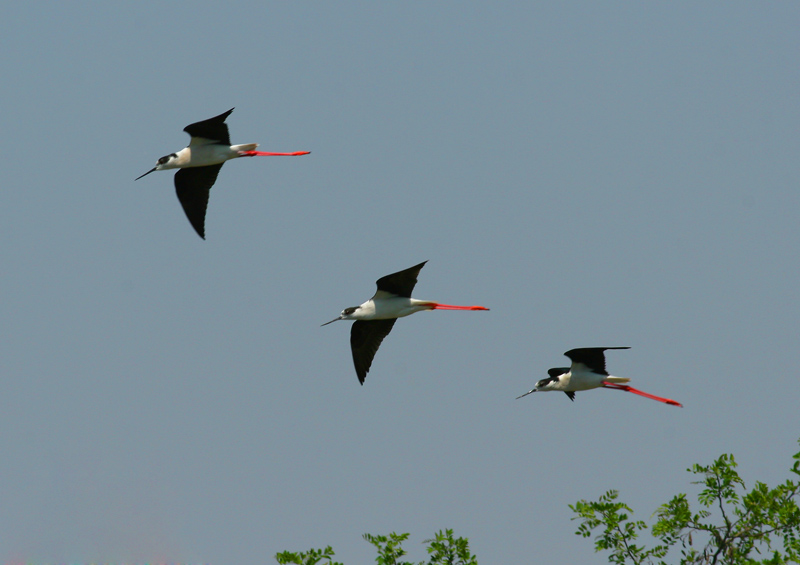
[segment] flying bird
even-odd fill
[[[240,157],[267,156],[293,156],[310,154],[308,151],[280,153],[255,151],[259,144],[255,143],[231,146],[228,127],[224,120],[232,113],[234,107],[215,117],[188,125],[184,130],[192,137],[188,147],[160,158],[154,168],[134,180],[138,180],[154,171],[173,169],[181,169],[175,174],[174,181],[178,198],[191,224],[201,238],[205,239],[204,224],[210,188],[214,185],[220,170],[225,161]]]
[[[489,310],[481,306],[456,306],[411,298],[411,294],[417,281],[418,274],[427,261],[412,267],[383,277],[376,281],[377,291],[373,297],[359,306],[345,308],[340,316],[322,326],[341,320],[355,320],[352,326],[350,340],[353,359],[357,376],[362,386],[371,366],[374,357],[381,343],[391,330],[397,318],[404,317],[423,310]]]
[[[601,387],[626,391],[672,405],[683,407],[679,402],[643,392],[625,384],[631,380],[627,378],[611,376],[606,369],[604,351],[614,349],[630,349],[630,347],[594,347],[573,349],[564,353],[572,362],[571,367],[564,367],[552,368],[548,370],[549,378],[539,380],[533,389],[517,398],[521,398],[536,391],[563,391],[573,402],[576,391],[588,390]]]

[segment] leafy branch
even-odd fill
[[[630,521],[631,508],[618,500],[617,490],[608,491],[595,502],[580,501],[570,507],[575,514],[572,520],[582,520],[576,535],[590,537],[598,528],[602,528],[595,538],[595,551],[610,551],[609,563],[643,565],[667,565],[662,559],[676,546],[680,547],[680,565],[736,565],[800,563],[800,481],[789,480],[772,489],[758,481],[749,492],[736,470],[737,465],[733,455],[723,454],[709,466],[696,465],[686,471],[703,478],[692,483],[705,486],[697,496],[700,508],[693,512],[685,494],[679,494],[659,508],[654,515],[657,520],[650,528],[651,534],[661,543],[651,548],[635,544],[640,532],[649,528],[644,521]],[[790,472],[800,478],[800,452],[797,452]],[[716,521],[709,521],[713,507],[720,514]]]
[[[436,532],[433,539],[426,540],[422,543],[428,544],[426,549],[430,557],[427,562],[423,561],[416,564],[411,562],[399,560],[408,553],[402,548],[402,542],[406,541],[410,534],[406,533],[401,534],[391,533],[387,535],[378,535],[364,534],[363,538],[377,549],[378,555],[375,561],[377,565],[478,565],[477,558],[470,553],[468,539],[464,538],[454,538],[452,529]],[[279,564],[306,565],[314,565],[321,563],[328,565],[344,565],[331,559],[335,554],[329,545],[324,550],[316,549],[298,553],[288,552],[278,553],[275,558]]]

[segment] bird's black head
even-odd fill
[[[537,382],[535,386],[536,389],[542,388],[546,386],[546,385],[550,383],[557,382],[558,378],[549,377],[551,378],[542,379]]]
[[[361,307],[357,306],[358,307],[349,307],[344,309],[340,315],[340,316],[322,325],[323,326],[330,324],[336,321],[343,320],[354,319],[350,317]]]
[[[176,168],[178,165],[169,165],[173,160],[177,159],[177,153],[172,153],[158,159],[156,166],[146,173],[134,179],[137,180],[155,171],[160,170]]]
[[[158,165],[164,165],[174,158],[178,158],[176,153],[172,153],[170,154],[165,156],[158,159],[157,164]]]

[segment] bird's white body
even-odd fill
[[[190,145],[171,155],[165,163],[156,165],[156,170],[164,170],[180,168],[198,167],[221,164],[228,160],[241,157],[241,151],[253,151],[260,145],[256,143],[233,145],[222,145],[209,140],[205,140],[201,138],[192,138]]]
[[[372,320],[391,319],[404,317],[423,310],[429,310],[434,309],[436,303],[417,299],[397,296],[379,291],[376,295],[356,308],[354,312],[343,316],[343,319],[362,320]]]
[[[587,369],[583,368],[570,370],[545,384],[536,386],[536,390],[541,391],[557,391],[570,392],[588,390],[601,387],[604,381],[612,383],[626,383],[630,381],[630,378],[617,377],[609,375],[599,374]]]

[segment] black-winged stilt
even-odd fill
[[[309,154],[308,151],[280,153],[255,151],[257,143],[238,145],[231,145],[228,128],[224,121],[234,108],[215,117],[188,125],[184,130],[192,137],[188,147],[160,158],[155,167],[135,180],[139,179],[155,171],[180,168],[174,177],[174,181],[178,198],[191,224],[201,238],[205,239],[204,224],[210,189],[214,184],[224,161],[240,157],[267,156],[293,156]]]
[[[322,326],[341,320],[356,320],[352,326],[350,342],[355,369],[360,383],[363,385],[375,355],[382,341],[390,332],[397,318],[406,316],[424,310],[446,309],[453,310],[489,310],[481,306],[455,306],[411,298],[411,294],[417,281],[418,274],[427,261],[413,267],[382,277],[376,281],[377,291],[373,297],[359,306],[344,309],[339,317],[324,324]]]
[[[538,381],[533,389],[517,398],[521,398],[536,391],[563,391],[573,402],[576,391],[588,390],[600,387],[626,391],[672,405],[683,407],[677,401],[649,394],[624,384],[631,380],[627,378],[611,376],[606,370],[604,351],[612,349],[630,349],[630,347],[594,347],[573,349],[564,353],[572,362],[571,367],[552,368],[548,370],[549,378]]]

